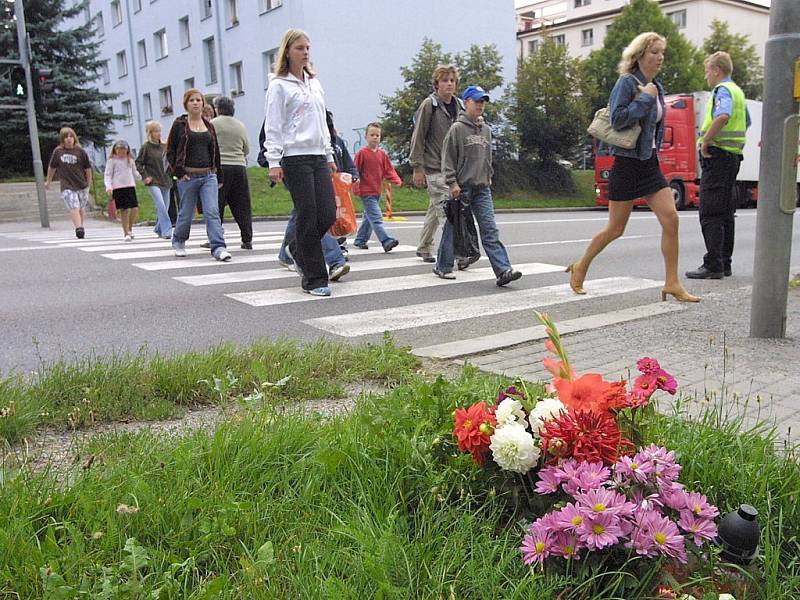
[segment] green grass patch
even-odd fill
[[[251,394],[254,389],[287,402],[313,398],[341,398],[345,393],[344,385],[350,382],[373,380],[392,383],[401,381],[415,371],[416,359],[387,339],[382,344],[358,346],[343,345],[322,341],[303,346],[289,341],[262,341],[243,348],[227,344],[202,352],[179,355],[149,355],[145,353],[92,357],[76,362],[62,361],[43,366],[32,377],[12,376],[0,380],[0,439],[8,443],[16,442],[39,426],[62,428],[84,428],[98,422],[165,419],[180,416],[188,407],[228,403],[240,395]]]
[[[571,171],[577,188],[574,193],[563,195],[544,195],[535,191],[521,191],[505,196],[495,197],[496,208],[555,208],[589,206],[595,206],[594,181],[594,171]],[[254,216],[286,216],[292,211],[292,204],[288,191],[281,185],[269,188],[266,170],[260,167],[250,167],[247,171],[251,194],[252,207]],[[393,189],[393,208],[394,212],[409,211],[426,211],[428,206],[427,190],[417,189],[409,185]],[[149,193],[143,184],[137,183],[137,193],[139,204],[139,221],[155,221],[155,214]],[[95,173],[94,192],[96,203],[103,208],[107,206],[108,198],[104,189],[102,173]],[[357,196],[354,200],[357,211],[362,211],[362,205]],[[229,209],[226,213],[230,216]]]
[[[621,569],[580,560],[563,571],[530,569],[522,565],[519,549],[527,518],[511,491],[487,486],[487,475],[466,456],[443,451],[455,407],[492,397],[509,382],[466,367],[457,379],[429,381],[410,374],[386,396],[365,396],[351,414],[328,420],[313,414],[288,416],[275,410],[276,398],[268,398],[209,433],[198,432],[177,440],[146,433],[96,437],[81,452],[104,456],[68,486],[59,485],[52,474],[4,471],[0,488],[0,566],[5,596],[31,598],[297,598],[566,599],[646,598],[663,573],[663,563],[634,558]],[[795,497],[800,486],[800,471],[792,453],[778,454],[770,432],[740,432],[741,421],[722,426],[719,411],[710,407],[699,421],[654,415],[646,430],[648,440],[674,448],[683,467],[682,482],[705,493],[724,513],[747,501],[758,507],[762,532],[762,555],[747,576],[751,598],[796,598],[800,592],[800,507]],[[391,346],[373,346],[370,352],[388,354],[400,361]],[[645,578],[634,579],[635,567],[646,566]]]

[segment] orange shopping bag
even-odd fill
[[[349,173],[336,172],[332,174],[332,178],[335,195],[336,207],[336,220],[329,230],[334,237],[341,237],[354,233],[357,229],[357,224],[355,210],[350,193],[353,184],[352,177]]]

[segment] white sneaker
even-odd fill
[[[232,256],[226,249],[222,248],[216,253],[215,257],[218,261],[227,262],[231,260]]]
[[[186,247],[174,247],[174,255],[177,257],[185,257],[187,256],[187,252],[185,248]]]
[[[133,237],[129,234],[128,234],[124,236],[124,241],[127,242],[131,242],[133,239]]]

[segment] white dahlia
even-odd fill
[[[529,421],[533,435],[538,435],[545,421],[551,420],[558,415],[559,412],[567,410],[565,405],[559,400],[555,398],[544,398],[535,404],[529,416]]]
[[[525,413],[521,403],[517,400],[507,397],[499,403],[496,409],[495,414],[497,422],[497,427],[500,428],[512,424],[518,424],[527,427],[525,420]]]
[[[541,455],[541,451],[537,446],[533,438],[521,424],[512,424],[496,429],[491,438],[490,447],[495,462],[503,469],[524,474],[534,467]]]

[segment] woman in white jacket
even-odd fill
[[[275,182],[285,181],[297,212],[297,223],[295,239],[289,241],[288,250],[302,278],[302,288],[307,293],[318,296],[330,296],[327,270],[321,246],[321,239],[335,221],[336,215],[334,192],[330,175],[336,170],[326,121],[324,92],[310,65],[310,42],[307,34],[298,28],[285,31],[280,45],[274,74],[271,74],[266,97],[265,139],[264,146],[271,180]]]

